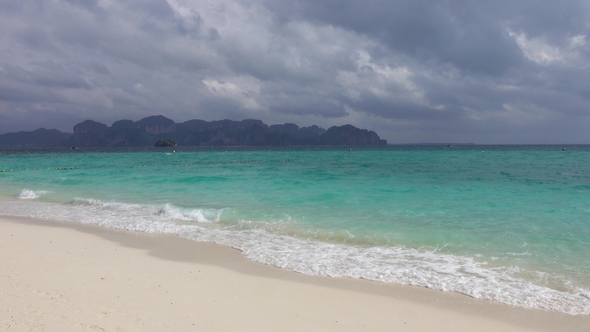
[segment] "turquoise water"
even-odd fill
[[[524,307],[544,308],[574,314],[590,313],[590,184],[590,146],[569,146],[565,152],[556,146],[442,146],[438,147],[386,147],[374,149],[224,149],[131,150],[0,150],[0,215],[23,216],[99,224],[106,227],[153,232],[167,232],[198,241],[210,241],[240,249],[250,259],[303,273],[336,276],[345,276],[423,286]]]

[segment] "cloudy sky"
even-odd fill
[[[377,0],[0,0],[0,133],[46,127],[71,132],[74,124],[89,118],[109,124],[118,119],[136,120],[159,113],[179,122],[195,118],[208,120],[257,118],[269,124],[291,122],[302,125],[316,124],[326,127],[348,123],[373,130],[391,143],[434,142],[514,143],[590,143],[590,4],[587,0],[545,1]]]

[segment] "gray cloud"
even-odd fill
[[[423,61],[432,61],[440,63],[450,63],[460,69],[471,71],[475,73],[500,74],[510,67],[518,64],[522,58],[517,46],[502,27],[502,22],[496,17],[490,17],[485,4],[477,4],[466,1],[451,1],[436,2],[421,0],[386,1],[372,0],[360,2],[351,0],[345,1],[319,0],[321,1],[298,1],[286,6],[282,3],[269,1],[268,5],[276,11],[281,19],[287,22],[293,19],[310,19],[362,33],[382,43],[394,52],[400,52]]]
[[[590,61],[589,9],[584,1],[497,1],[493,2],[402,0],[369,0],[361,2],[349,0],[249,1],[221,0],[210,2],[199,0],[83,0],[29,1],[3,0],[0,9],[0,132],[47,127],[70,131],[75,122],[90,118],[109,123],[122,118],[136,119],[159,113],[181,122],[188,119],[259,118],[268,123],[289,122],[327,126],[348,123],[375,130],[392,143],[460,141],[482,143],[587,143],[590,139],[587,129],[590,119]]]

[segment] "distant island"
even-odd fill
[[[105,124],[91,120],[87,120],[77,124],[73,128],[73,133],[65,133],[58,130],[41,128],[30,132],[7,133],[0,136],[0,146],[23,146],[56,147],[64,146],[79,147],[143,147],[154,146],[156,142],[172,141],[179,146],[275,146],[320,145],[371,146],[386,145],[387,141],[381,138],[373,131],[358,128],[351,125],[334,126],[326,130],[315,125],[307,127],[301,127],[291,123],[268,125],[260,120],[250,119],[240,121],[226,120],[213,121],[191,120],[181,123],[176,123],[172,120],[161,115],[157,115],[144,118],[135,122],[131,120],[120,120],[113,123],[110,127]]]
[[[157,147],[176,147],[177,145],[178,144],[174,141],[169,139],[161,139],[156,142],[154,146]]]

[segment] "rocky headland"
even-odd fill
[[[77,124],[73,128],[73,133],[64,133],[55,129],[49,130],[43,128],[30,132],[9,133],[0,135],[0,146],[65,146],[88,147],[129,147],[154,146],[155,142],[162,140],[172,140],[180,146],[275,146],[308,145],[386,145],[387,141],[382,139],[373,131],[357,128],[351,125],[334,126],[326,130],[315,125],[307,127],[300,127],[292,123],[268,125],[260,120],[249,119],[240,121],[226,120],[212,121],[194,120],[178,123],[161,115],[144,118],[138,121],[126,120],[120,120],[113,123],[110,127],[105,124],[91,120],[87,120]]]

